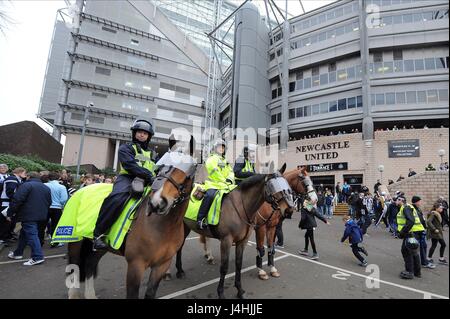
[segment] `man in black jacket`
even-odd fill
[[[237,185],[239,185],[243,180],[256,174],[255,168],[254,165],[254,161],[253,156],[249,156],[250,151],[254,152],[252,148],[252,150],[247,146],[246,145],[243,149],[243,154],[237,158],[233,169],[235,176],[235,180]]]
[[[36,265],[44,262],[44,257],[38,235],[38,223],[47,219],[48,211],[52,202],[50,189],[42,183],[39,172],[29,172],[27,181],[20,186],[14,195],[7,211],[7,218],[17,216],[17,221],[21,222],[22,227],[19,238],[18,245],[15,251],[8,254],[9,259],[22,259],[23,252],[26,245],[30,246],[32,251],[31,258],[24,265],[29,266]]]

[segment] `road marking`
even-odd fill
[[[175,292],[159,298],[157,299],[171,299],[184,294],[197,290],[210,285],[216,283],[220,281],[220,277],[213,279],[203,283]],[[241,274],[256,268],[256,266],[251,266],[241,270]],[[231,277],[235,276],[235,272],[225,275],[225,279],[231,278]],[[276,258],[273,260],[279,260],[288,257],[288,255],[284,255]],[[263,264],[263,265],[267,265],[267,261],[266,260]]]
[[[339,271],[338,272],[337,274],[333,274],[332,277],[332,278],[340,280],[347,280],[347,276],[348,277],[352,276],[350,274]]]
[[[443,299],[449,299],[449,297],[417,289],[402,285],[372,277],[361,274],[341,268],[313,260],[280,250],[277,249],[277,251],[296,258],[329,268],[340,271],[360,277],[374,281],[379,281],[377,282],[383,283],[387,285],[393,286],[421,294],[425,296],[431,296]]]
[[[28,261],[30,259],[24,258],[20,260],[13,260],[4,262],[0,262],[0,265],[6,264],[19,263]],[[61,255],[56,255],[46,256],[43,258],[48,259],[62,257],[66,256],[66,254],[59,254]]]
[[[189,240],[198,239],[201,237],[199,236],[195,236],[197,237],[190,237],[185,239],[185,240]]]

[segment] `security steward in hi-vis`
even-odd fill
[[[228,189],[230,185],[235,184],[235,177],[231,166],[225,158],[226,146],[226,141],[219,139],[215,141],[213,148],[213,153],[208,158],[205,165],[208,176],[205,182],[206,193],[200,206],[197,218],[197,224],[200,229],[204,229],[207,225],[205,220],[212,203],[218,190]]]
[[[398,237],[403,239],[402,247],[401,250],[405,264],[405,270],[400,273],[400,277],[404,279],[412,279],[415,277],[421,278],[421,262],[419,252],[419,242],[415,237],[415,233],[419,233],[424,231],[424,228],[421,222],[417,211],[413,205],[407,204],[404,195],[400,194],[396,199],[395,204],[399,207],[399,211],[397,215],[397,222],[399,234]]]
[[[120,215],[123,208],[126,203],[131,196],[138,196],[142,194],[145,186],[152,183],[154,175],[154,167],[155,163],[152,160],[152,153],[148,149],[149,142],[154,134],[153,126],[148,120],[138,119],[133,124],[131,128],[132,134],[132,142],[121,145],[118,151],[118,159],[120,163],[120,171],[111,193],[103,202],[96,224],[94,232],[94,250],[99,250],[106,249],[108,246],[104,240],[106,234]]]
[[[234,166],[234,173],[237,186],[238,185],[245,179],[252,176],[256,174],[254,161],[253,156],[251,158],[249,155],[250,149],[247,145],[243,149],[243,154],[236,159],[236,162]]]

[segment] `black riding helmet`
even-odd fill
[[[142,119],[136,119],[130,129],[132,132],[132,140],[133,142],[138,144],[145,150],[147,150],[149,142],[154,134],[153,126],[152,125],[149,121]],[[148,139],[144,142],[141,142],[136,139],[135,134],[138,130],[144,131],[148,133],[149,135]]]

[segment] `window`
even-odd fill
[[[107,98],[109,96],[106,94],[96,92],[92,92],[91,95],[94,96],[103,98]]]
[[[282,88],[280,87],[276,90],[278,90],[278,97],[282,96]]]
[[[296,81],[296,90],[302,90],[303,88],[303,80],[300,80]]]
[[[373,62],[382,62],[383,60],[382,52],[375,52],[373,56]]]
[[[337,82],[336,81],[336,72],[334,71],[335,72],[330,72],[329,75],[329,83]]]
[[[416,71],[423,70],[424,70],[424,60],[422,59],[418,59],[414,60],[415,69]]]
[[[273,61],[271,60],[275,59],[275,53],[271,53],[269,57],[270,61]]]
[[[423,21],[431,21],[433,17],[433,16],[432,12],[424,12],[423,14],[422,12]]]
[[[331,62],[333,63],[329,63],[328,68],[328,72],[336,71],[336,62]]]
[[[278,113],[277,116],[277,122],[281,122],[282,118],[282,114],[280,113]]]
[[[394,64],[394,72],[403,72],[403,61],[395,61]]]
[[[339,27],[336,29],[336,36],[340,36],[344,34],[345,32],[345,27],[343,26]]]
[[[335,12],[335,17],[338,17],[343,16],[344,12],[342,7],[340,8],[338,8]]]
[[[404,15],[403,16],[403,23],[411,23],[413,22],[413,18],[412,14],[406,14]]]
[[[384,71],[383,63],[381,62],[377,62],[379,63],[374,63],[374,67],[376,75],[377,74],[383,74],[383,69]]]
[[[117,33],[117,31],[113,29],[103,26],[102,29],[102,30],[112,33]]]
[[[328,73],[323,73],[325,74],[321,74],[320,77],[320,85],[324,85],[328,84]]]
[[[312,79],[312,85],[315,86],[319,86],[320,84],[320,79],[318,75],[317,76],[313,76]]]
[[[422,14],[420,13],[414,13],[413,16],[413,22],[421,22],[422,20]]]
[[[320,16],[319,14],[318,20],[319,24],[322,23],[326,22],[326,16],[325,14],[321,14]]]
[[[371,94],[371,100],[370,105],[375,106],[375,94]]]
[[[111,70],[109,69],[97,66],[95,68],[95,73],[101,74],[103,75],[110,76],[111,74]]]
[[[348,79],[347,78],[347,73],[345,69],[343,70],[338,70],[337,75],[338,75],[338,79],[339,81],[344,80]]]
[[[384,94],[376,94],[375,98],[377,107],[379,105],[384,105],[385,103],[385,99]]]
[[[425,64],[425,69],[428,70],[434,70],[436,67],[435,63],[435,59],[433,58],[425,58],[424,62]]]
[[[406,103],[406,99],[405,92],[397,92],[396,95],[396,103],[399,104],[404,104]]]
[[[333,112],[337,111],[337,101],[333,101],[329,102],[329,112]]]
[[[277,89],[273,89],[275,90],[272,90],[272,99],[278,98],[277,97]]]
[[[417,93],[418,103],[427,103],[427,95],[426,91],[418,91]]]
[[[356,97],[351,97],[353,98],[348,98],[347,102],[348,106],[348,109],[355,108],[356,108]]]
[[[417,103],[416,95],[416,91],[407,91],[406,94],[407,104],[413,104]]]
[[[271,124],[273,125],[277,123],[276,121],[277,117],[276,114],[273,114],[271,117]]]
[[[346,110],[347,108],[347,99],[343,98],[345,99],[339,99],[338,102],[338,109],[339,111]]]
[[[436,58],[436,68],[439,69],[445,68],[445,59],[443,58]]]
[[[427,97],[428,103],[433,103],[438,102],[438,94],[437,90],[428,90],[427,93]]]
[[[312,115],[316,115],[320,114],[320,109],[319,104],[314,104],[316,105],[312,105]]]
[[[304,117],[311,116],[311,106],[304,106]]]
[[[302,79],[303,79],[303,71],[299,71],[297,72],[296,73],[296,78],[297,80]]]
[[[442,102],[447,102],[449,101],[448,90],[446,89],[439,89],[439,101]]]
[[[295,118],[295,109],[289,109],[289,119],[291,119]]]
[[[449,68],[449,56],[447,56],[446,59],[446,68]]]
[[[327,38],[326,32],[322,32],[318,34],[318,42],[325,41]]]
[[[362,96],[357,96],[357,107],[362,107],[363,105],[363,103]]]
[[[396,60],[403,60],[403,57],[402,50],[394,50],[393,53],[393,59]]]
[[[414,67],[414,60],[404,60],[404,68],[405,72],[413,72],[415,70]]]
[[[290,82],[289,85],[289,92],[291,92],[295,91],[295,82]]]
[[[307,89],[311,88],[311,78],[307,78],[303,80],[304,82],[304,89]]]
[[[318,39],[317,35],[314,35],[310,37],[311,41],[311,44],[313,44],[317,42],[318,40]]]
[[[303,107],[299,107],[297,108],[296,109],[296,117],[303,117]]]
[[[327,20],[329,20],[334,19],[335,15],[335,12],[333,11],[329,12],[327,14]]]
[[[319,75],[320,70],[318,66],[317,67],[313,67],[312,70],[312,74],[313,76],[318,75]]]
[[[385,25],[392,25],[393,23],[393,17],[391,16],[384,16],[386,17],[382,17],[382,24]]]
[[[386,93],[385,95],[386,101],[386,105],[391,105],[395,104],[395,93]]]
[[[321,114],[328,113],[329,109],[328,108],[328,102],[323,102],[325,103],[321,103],[320,106],[320,112]]]
[[[355,67],[349,67],[351,68],[347,68],[347,71],[348,79],[354,79],[355,77]]]
[[[361,65],[357,65],[355,68],[356,76],[358,78],[360,78],[362,74],[362,69]]]
[[[402,24],[402,16],[400,15],[395,15],[397,16],[393,16],[393,24]]]
[[[384,62],[384,74],[391,73],[393,72],[393,62]]]
[[[335,31],[334,29],[332,30],[327,31],[327,39],[335,38]]]

